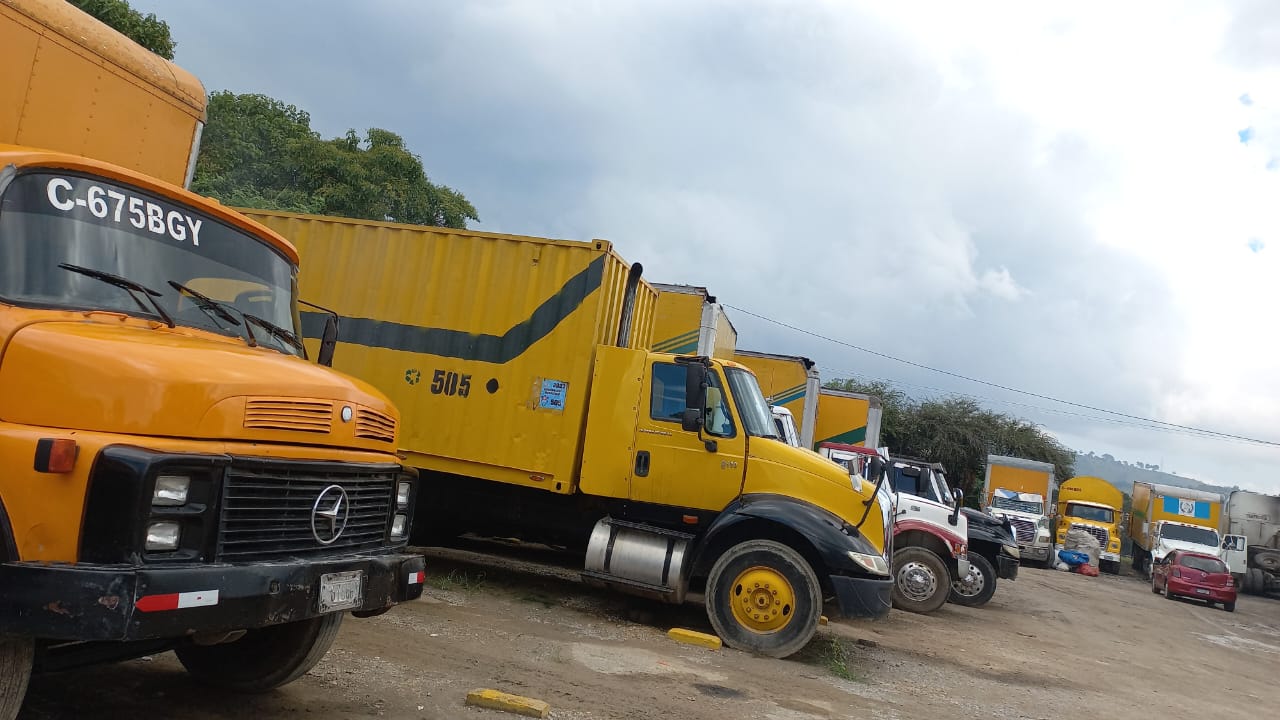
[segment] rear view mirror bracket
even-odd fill
[[[316,360],[317,364],[326,367],[332,367],[338,335],[339,317],[335,311],[306,301],[298,300],[299,304],[314,308],[323,312],[327,315]]]

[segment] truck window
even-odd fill
[[[686,371],[683,366],[672,363],[655,363],[652,370],[651,397],[651,419],[670,422],[680,422],[685,408],[685,393]],[[732,437],[734,433],[734,424],[723,393],[723,388],[717,374],[713,371],[707,374],[709,384],[705,423],[706,432],[723,437]]]
[[[1219,547],[1219,540],[1217,532],[1207,528],[1173,524],[1165,523],[1160,530],[1160,537],[1164,539],[1188,542],[1215,547]]]
[[[1103,523],[1109,524],[1114,522],[1114,511],[1110,509],[1097,507],[1075,503],[1068,503],[1066,507],[1066,516]]]
[[[297,335],[293,304],[296,283],[291,262],[255,237],[184,205],[129,187],[75,174],[37,172],[16,176],[0,200],[0,253],[6,260],[0,267],[0,300],[21,306],[83,310],[104,310],[157,319],[156,310],[132,292],[92,274],[108,273],[154,291],[156,301],[176,323],[229,336],[245,336],[243,312]],[[252,328],[258,343],[293,355],[301,351],[257,325]],[[175,282],[217,301],[218,307],[205,307],[170,284]],[[228,322],[224,312],[237,320]]]

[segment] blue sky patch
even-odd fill
[[[1241,143],[1246,144],[1254,137],[1255,133],[1254,129],[1252,127],[1248,127],[1237,132]]]
[[[1254,102],[1248,93],[1244,93],[1239,97],[1239,101],[1242,105],[1247,106],[1252,106]]]
[[[1265,248],[1265,243],[1260,239],[1255,237],[1250,239],[1247,244],[1247,247],[1255,254]]]

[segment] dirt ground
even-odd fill
[[[394,718],[508,718],[516,716],[463,706],[468,690],[489,687],[548,701],[554,718],[691,718],[783,720],[830,718],[1023,718],[1104,717],[1110,720],[1265,716],[1280,665],[1280,600],[1242,597],[1234,614],[1186,601],[1167,601],[1134,576],[1092,578],[1046,570],[1024,569],[1016,582],[1002,582],[992,602],[979,610],[949,605],[929,617],[894,611],[882,622],[831,622],[800,655],[783,661],[675,644],[664,635],[673,625],[711,631],[700,606],[670,608],[581,586],[568,558],[554,558],[551,567],[536,553],[500,559],[463,550],[429,550],[426,597],[370,621],[347,618],[333,651],[301,681],[263,696],[232,697],[192,684],[171,654],[33,679],[23,720],[58,718]]]

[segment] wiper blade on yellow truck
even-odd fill
[[[246,329],[249,322],[259,325],[274,337],[284,340],[300,351],[304,351],[304,344],[293,333],[258,316],[240,311],[240,313],[246,321]]]
[[[219,318],[236,326],[241,324],[221,303],[176,281],[171,280],[167,283],[180,293],[189,297],[196,303],[199,308],[212,318]]]
[[[161,293],[122,276],[103,271],[67,263],[60,263],[57,267],[96,279],[125,290],[144,312],[152,312],[164,321],[169,328],[175,327],[175,323],[171,316],[160,306],[156,298],[161,297]],[[151,310],[139,299],[137,293],[141,293],[150,302]]]

